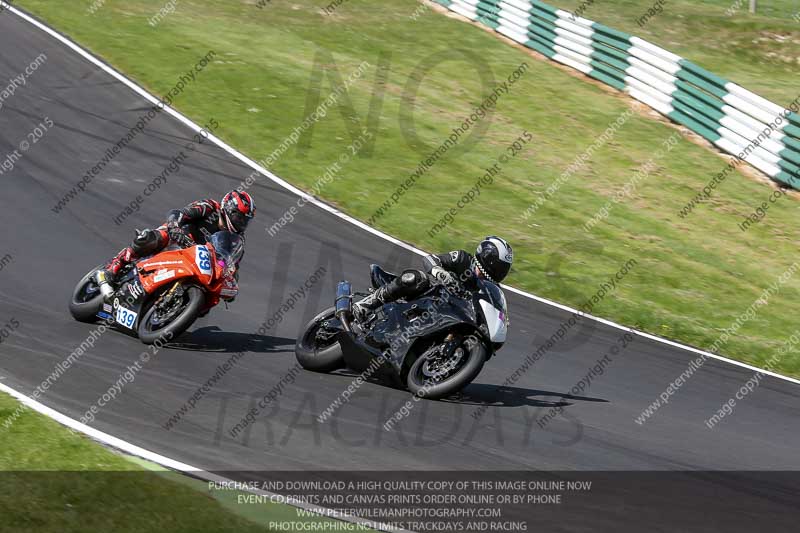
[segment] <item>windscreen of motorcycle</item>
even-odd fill
[[[234,267],[238,264],[242,257],[244,252],[244,244],[241,236],[228,231],[219,231],[212,235],[209,242],[214,248],[218,260],[223,260],[228,267]]]

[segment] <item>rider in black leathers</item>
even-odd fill
[[[513,252],[511,247],[505,240],[495,236],[489,236],[479,243],[475,256],[462,250],[441,254],[427,256],[428,272],[409,268],[392,281],[380,287],[364,299],[354,304],[354,313],[357,319],[361,320],[373,310],[401,298],[408,300],[413,299],[423,294],[430,288],[432,283],[437,281],[448,285],[457,282],[461,283],[464,288],[471,290],[476,287],[474,277],[485,278],[498,284],[507,276],[513,261]]]

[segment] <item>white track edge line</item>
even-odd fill
[[[329,212],[387,241],[420,255],[427,255],[427,253],[409,244],[369,226],[292,185],[268,170],[212,134],[207,137],[228,153],[253,169],[258,171],[278,184],[320,208]],[[666,339],[579,311],[570,307],[507,285],[501,285],[507,290],[542,303],[589,318],[606,325],[635,334],[648,339],[711,358],[800,385],[800,380],[683,344]],[[53,37],[128,87],[151,103],[157,104],[159,100],[137,84],[66,37],[16,8],[0,0],[0,4],[6,5],[10,11]],[[168,105],[163,110],[197,133],[204,129]]]
[[[0,382],[0,392],[4,392],[15,398],[29,408],[52,419],[65,426],[130,455],[141,458],[179,472],[210,481],[224,482],[233,480],[169,458],[133,444],[91,427],[67,416],[47,406]],[[283,503],[317,513],[326,518],[366,525],[383,531],[395,533],[412,533],[395,527],[389,525],[370,521],[341,513],[332,517],[330,512],[335,510],[315,505],[293,498],[283,498]],[[265,496],[279,496],[278,494],[258,489],[242,488],[237,487],[237,490]]]
[[[61,424],[125,452],[159,464],[166,467],[184,472],[200,472],[198,468],[160,455],[98,430],[69,417],[0,382],[0,391],[5,392],[18,400],[26,406],[52,419]]]

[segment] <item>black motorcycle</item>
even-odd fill
[[[467,291],[458,283],[451,284],[433,283],[431,288],[419,298],[411,301],[401,300],[384,305],[359,321],[355,317],[352,310],[354,296],[350,282],[342,281],[338,284],[335,305],[316,316],[306,327],[297,342],[295,350],[298,362],[305,370],[328,372],[347,367],[367,377],[387,378],[400,387],[406,387],[415,395],[430,399],[443,398],[461,390],[476,378],[486,361],[501,348],[506,339],[508,324],[506,300],[500,286],[487,280],[475,278],[478,291]],[[371,269],[371,283],[374,290],[397,277],[372,264]]]

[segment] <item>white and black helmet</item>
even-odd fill
[[[478,245],[475,257],[479,268],[486,277],[499,284],[508,274],[513,261],[513,251],[508,242],[503,239],[496,236],[489,236],[482,240]]]

